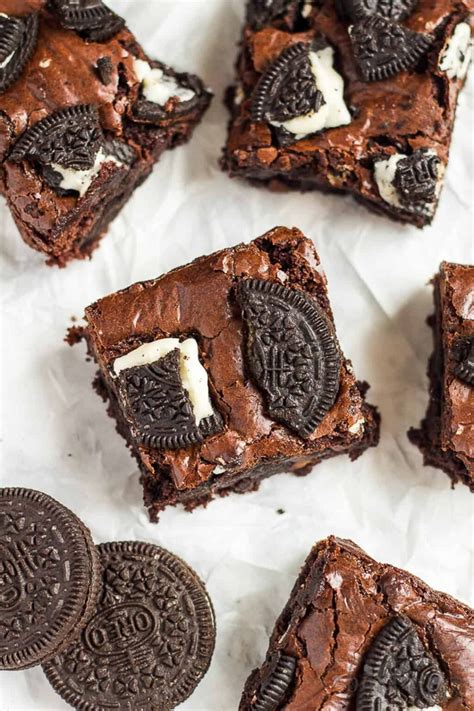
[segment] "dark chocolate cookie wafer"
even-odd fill
[[[100,578],[98,555],[88,530],[71,511],[47,495],[33,490],[17,488],[0,488],[0,669],[23,669],[45,661],[53,656],[79,633],[90,617],[95,606]]]
[[[43,667],[52,686],[73,707],[82,711],[124,710],[145,711],[167,711],[174,708],[190,695],[207,671],[214,650],[215,628],[213,608],[202,583],[191,569],[177,557],[154,545],[138,542],[105,543],[98,547],[103,570],[102,588],[96,612],[77,640]]]

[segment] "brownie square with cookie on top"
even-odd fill
[[[112,221],[138,185],[144,181],[163,152],[188,140],[210,102],[210,94],[196,76],[177,72],[161,62],[149,59],[121,19],[100,0],[2,0],[0,16],[0,192],[4,195],[22,237],[27,244],[46,255],[48,263],[62,266],[72,259],[89,256]]]
[[[420,227],[430,223],[435,213],[447,164],[458,95],[465,81],[470,55],[469,3],[459,0],[249,0],[236,71],[238,80],[228,91],[227,100],[231,115],[228,135],[221,166],[231,177],[241,177],[274,190],[289,188],[343,192],[350,194],[371,210]]]
[[[102,299],[86,309],[87,328],[71,330],[70,341],[86,337],[89,351],[99,366],[96,388],[109,401],[109,411],[141,468],[146,504],[153,520],[164,507],[180,503],[189,509],[206,503],[216,495],[256,490],[263,478],[285,471],[303,476],[322,460],[345,453],[353,460],[378,441],[379,419],[376,409],[365,402],[366,384],[357,381],[349,360],[343,356],[336,334],[324,276],[314,246],[299,230],[279,227],[248,244],[222,250],[174,270],[157,279],[139,283]]]

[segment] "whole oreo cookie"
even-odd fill
[[[311,435],[335,401],[339,388],[340,353],[337,339],[331,324],[315,300],[304,293],[273,282],[255,279],[241,280],[237,288],[237,296],[246,326],[246,356],[247,366],[256,384],[265,393],[269,415],[276,421],[281,422],[304,438]]]
[[[397,164],[393,182],[402,203],[409,207],[423,207],[435,201],[439,178],[438,173],[440,164],[440,160],[434,152],[418,149],[412,154],[400,160]]]
[[[355,59],[364,81],[374,81],[386,79],[402,71],[410,69],[417,65],[432,43],[432,37],[411,30],[379,15],[372,15],[360,20],[349,29]]]
[[[336,0],[336,6],[339,14],[342,18],[354,22],[368,16],[377,14],[388,19],[395,21],[400,21],[406,18],[412,13],[419,0]]]
[[[52,686],[74,708],[86,711],[100,711],[104,709],[168,711],[184,701],[193,691],[208,669],[214,649],[215,629],[213,609],[203,585],[192,570],[181,560],[163,549],[145,542],[103,543],[98,549],[103,569],[102,587],[95,615],[83,631],[79,639],[43,667]]]
[[[357,696],[356,711],[376,711],[380,709],[407,709],[413,707],[424,709],[443,705],[448,697],[448,687],[446,679],[437,661],[425,648],[413,623],[406,616],[397,616],[389,621],[373,641],[365,660]]]
[[[23,669],[47,660],[78,634],[91,615],[96,602],[100,578],[98,556],[88,530],[72,512],[45,494],[27,489],[7,488],[0,491],[0,669]]]
[[[84,38],[91,41],[100,42],[106,41],[111,38],[124,27],[125,21],[113,12],[100,0],[51,0],[51,7],[56,13],[62,26],[68,29],[74,30],[81,34]]]
[[[279,653],[272,670],[259,689],[257,693],[255,702],[252,707],[252,711],[276,711],[282,707],[281,705],[285,699],[294,680],[296,668],[296,658],[287,655]]]
[[[37,42],[39,22],[37,13],[33,13],[25,17],[12,17],[5,15],[0,15],[0,93],[5,92],[19,78],[36,47]]]

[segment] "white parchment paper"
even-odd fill
[[[451,491],[449,478],[438,470],[422,467],[420,453],[407,441],[406,430],[421,419],[427,403],[426,366],[432,339],[424,321],[431,308],[431,290],[426,285],[442,259],[473,263],[473,166],[472,77],[460,100],[450,163],[435,225],[422,231],[373,216],[348,198],[315,194],[272,194],[226,178],[217,165],[228,116],[222,104],[222,92],[230,81],[243,14],[243,0],[117,0],[110,3],[127,21],[150,53],[178,68],[195,71],[215,90],[215,101],[189,145],[167,154],[119,216],[91,262],[76,262],[64,270],[44,266],[42,258],[23,244],[3,203],[0,207],[1,349],[1,396],[2,428],[0,459],[2,484],[36,488],[46,491],[76,511],[89,526],[97,542],[132,539],[155,542],[179,554],[194,567],[206,583],[216,608],[218,631],[216,651],[210,671],[191,698],[181,708],[188,711],[235,711],[247,673],[262,660],[272,626],[287,598],[299,568],[314,541],[331,534],[352,538],[376,558],[408,569],[433,585],[469,603],[474,603],[473,497],[464,486]],[[283,474],[265,481],[258,493],[226,497],[190,514],[178,509],[166,511],[158,525],[150,524],[142,507],[136,467],[91,385],[95,366],[85,363],[83,347],[69,348],[62,340],[72,316],[81,317],[84,307],[99,297],[140,280],[155,277],[202,254],[252,239],[277,224],[300,227],[317,245],[326,272],[340,340],[359,377],[371,382],[370,401],[378,405],[384,417],[381,444],[351,465],[345,456],[324,463],[305,479]],[[51,689],[40,669],[0,674],[0,711],[57,711],[68,707]]]

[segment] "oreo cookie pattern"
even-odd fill
[[[336,0],[336,6],[341,17],[348,19],[354,22],[368,16],[377,14],[388,19],[396,21],[400,21],[408,17],[416,7],[418,0]]]
[[[101,0],[51,0],[51,6],[55,11],[63,27],[76,31],[87,40],[98,42],[104,42],[113,37],[117,32],[121,30],[125,23],[123,19],[110,10]]]
[[[35,50],[37,43],[39,21],[37,12],[24,17],[12,17],[0,12],[0,93],[5,92],[21,75],[27,63]]]
[[[46,660],[56,653],[70,635],[78,634],[90,615],[96,599],[99,576],[97,554],[89,533],[74,514],[50,497],[39,492],[25,489],[7,488],[0,491],[0,669],[23,669]]]
[[[443,704],[448,699],[448,686],[443,673],[437,661],[425,648],[413,623],[406,616],[398,616],[389,621],[374,640],[365,660],[357,698],[356,711],[377,711],[381,709],[406,709],[410,707],[429,708]]]
[[[379,15],[373,15],[362,19],[349,29],[355,59],[362,77],[364,81],[376,81],[386,79],[402,71],[411,69],[419,62],[432,43],[432,37],[413,31]]]
[[[408,207],[425,206],[435,201],[438,187],[440,159],[433,151],[418,149],[412,155],[402,158],[397,164],[394,179],[394,185],[402,203]]]
[[[82,633],[80,638],[43,667],[52,686],[73,708],[94,711],[110,708],[118,710],[145,709],[168,711],[185,700],[193,691],[208,669],[214,648],[215,630],[213,609],[203,585],[192,570],[178,558],[157,546],[134,542],[101,544],[98,549],[103,569],[103,582],[96,613]]]
[[[269,415],[276,421],[281,422],[302,437],[310,436],[335,401],[339,387],[340,351],[332,325],[314,300],[302,292],[272,282],[255,279],[242,280],[237,289],[237,296],[246,326],[246,359],[248,368],[256,384],[265,394]]]
[[[460,340],[456,345],[455,354],[456,360],[458,361],[455,367],[454,372],[457,378],[474,388],[474,335],[473,337]]]
[[[190,397],[183,385],[180,373],[180,351],[177,347],[158,360],[151,363],[123,369],[119,374],[119,392],[125,417],[129,420],[134,437],[145,446],[162,449],[178,449],[202,442],[204,438],[222,429],[222,419],[216,414],[204,418],[197,422]]]
[[[275,711],[280,708],[293,682],[296,668],[296,658],[283,654],[279,654],[278,658],[274,667],[270,674],[258,690],[255,703],[252,707],[252,711]]]

